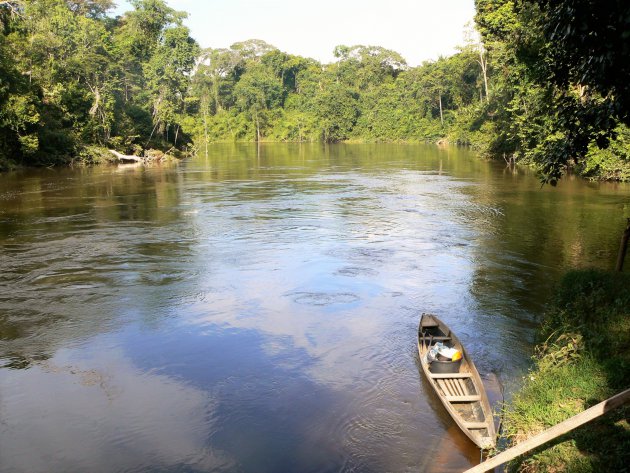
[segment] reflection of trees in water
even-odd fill
[[[370,145],[360,144],[284,144],[264,143],[254,144],[237,143],[212,145],[209,159],[202,158],[187,164],[189,169],[195,167],[195,172],[186,173],[185,177],[187,181],[204,182],[245,181],[250,180],[264,182],[270,181],[287,182],[296,185],[305,185],[307,191],[320,180],[292,182],[296,179],[319,176],[336,172],[345,173],[353,171],[364,174],[378,173],[380,176],[387,172],[394,173],[402,170],[439,172],[441,165],[443,171],[451,175],[466,175],[490,172],[487,163],[473,158],[472,153],[464,148],[441,148],[431,145],[383,144]],[[327,180],[320,181],[321,189],[326,189]]]
[[[551,287],[561,274],[569,268],[589,267],[593,266],[612,270],[619,235],[618,228],[623,222],[623,213],[618,201],[623,198],[614,194],[614,185],[601,184],[598,192],[590,184],[577,179],[563,181],[557,188],[543,187],[531,176],[522,176],[509,181],[497,180],[489,185],[475,187],[473,199],[486,206],[499,208],[501,212],[490,219],[471,219],[471,223],[478,229],[480,245],[476,246],[476,269],[472,284],[472,293],[479,297],[494,293],[504,294],[505,299],[533,309],[539,309],[549,294]]]
[[[45,359],[70,340],[82,340],[117,326],[119,319],[131,311],[150,312],[149,318],[161,312],[152,310],[164,297],[164,287],[186,281],[187,273],[183,262],[188,261],[195,234],[186,230],[186,217],[180,210],[181,195],[180,178],[175,168],[154,167],[115,172],[112,168],[93,168],[31,171],[16,175],[2,176],[0,183],[4,191],[0,200],[0,243],[3,255],[0,276],[4,291],[0,295],[0,358],[10,367],[27,367],[34,361]]]

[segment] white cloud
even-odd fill
[[[136,471],[150,466],[167,468],[182,464],[193,465],[199,471],[213,471],[217,468],[234,466],[234,462],[223,452],[210,449],[206,443],[212,426],[207,419],[212,417],[216,402],[204,392],[163,375],[142,372],[129,363],[122,353],[114,351],[102,351],[92,367],[84,361],[76,367],[66,355],[71,352],[62,350],[50,361],[35,366],[28,370],[4,370],[0,383],[0,419],[0,470],[50,473],[70,471]]]

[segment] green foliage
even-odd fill
[[[544,55],[548,60],[539,65],[545,80],[551,80],[558,86],[565,89],[572,84],[579,84],[591,88],[609,102],[612,110],[626,125],[630,125],[630,84],[627,79],[630,75],[630,43],[627,38],[630,27],[630,4],[623,0],[611,0],[601,3],[590,0],[566,0],[562,1],[536,0],[540,10],[540,30],[547,43]]]
[[[522,388],[505,409],[504,431],[511,440],[519,441],[566,419],[628,387],[627,382],[630,377],[630,293],[627,289],[630,277],[621,273],[590,271],[572,271],[564,277],[546,314],[539,334],[541,341],[536,348],[535,365],[526,378]],[[625,420],[630,408],[620,409],[545,446],[510,465],[510,471],[562,471],[573,472],[622,471],[627,462],[630,449],[630,427]]]
[[[587,0],[539,1],[477,0],[476,21],[486,47],[489,52],[493,91],[488,117],[499,124],[487,150],[490,155],[507,154],[538,165],[543,182],[555,184],[565,171],[577,163],[577,171],[601,178],[626,179],[621,151],[618,146],[603,154],[597,153],[594,148],[605,149],[616,135],[619,123],[628,123],[630,111],[628,83],[626,79],[628,49],[627,30],[630,23],[630,3],[619,1],[608,2],[605,7]]]
[[[326,142],[334,142],[343,140],[349,138],[359,113],[357,99],[357,95],[347,88],[340,84],[333,82],[324,86],[322,92],[318,94],[314,102],[313,110],[317,118],[320,125],[322,139]]]
[[[182,23],[187,14],[171,9],[164,0],[132,0],[133,10],[116,19],[106,16],[114,3],[110,0],[17,0],[0,3],[0,159],[27,164],[52,164],[76,158],[91,146],[117,148],[126,153],[148,148],[186,147],[194,138],[197,149],[204,149],[210,141],[239,140],[324,141],[358,140],[375,141],[438,141],[445,138],[454,143],[470,145],[492,159],[513,159],[539,167],[543,181],[555,184],[568,167],[591,179],[630,180],[628,157],[628,84],[623,75],[628,45],[624,35],[630,20],[630,3],[613,0],[607,9],[586,0],[569,1],[477,0],[476,30],[469,31],[467,43],[455,55],[410,68],[398,52],[371,45],[336,46],[332,65],[289,54],[261,40],[250,39],[223,49],[200,50]]]
[[[630,181],[630,129],[624,125],[619,125],[615,131],[616,138],[611,141],[609,147],[604,149],[599,148],[595,143],[591,143],[588,149],[588,153],[585,160],[580,163],[579,171],[581,175],[591,179],[601,178],[611,180]]]
[[[338,61],[329,65],[322,65],[313,60],[287,54],[265,43],[252,40],[239,43],[226,50],[206,50],[191,83],[195,106],[188,110],[197,117],[195,136],[201,141],[240,139],[308,141],[319,140],[330,142],[352,139],[375,141],[434,140],[441,139],[460,108],[479,101],[481,82],[477,62],[470,52],[463,53],[415,68],[408,68],[404,60],[398,53],[376,46],[338,46],[335,50]],[[238,114],[252,123],[238,133],[233,125],[227,126]]]
[[[134,10],[117,19],[110,18],[106,14],[114,4],[109,0],[23,0],[14,2],[0,2],[0,156],[3,161],[29,165],[62,163],[77,159],[87,159],[86,150],[95,150],[99,146],[121,147],[126,151],[151,144],[172,147],[182,143],[183,133],[179,132],[184,103],[189,87],[189,75],[197,55],[197,46],[181,23],[185,15],[169,8],[163,0],[133,0]]]
[[[340,45],[335,48],[334,55],[340,60],[332,66],[336,80],[348,86],[363,90],[379,86],[396,78],[399,73],[407,68],[406,62],[402,56],[396,52],[377,46],[370,46],[356,45],[351,47]]]

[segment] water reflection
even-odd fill
[[[423,381],[417,366],[415,335],[420,311],[436,311],[458,334],[484,374],[495,373],[508,388],[527,366],[534,325],[550,287],[565,268],[575,265],[612,266],[618,238],[615,222],[623,226],[630,188],[566,181],[558,189],[542,188],[526,169],[514,175],[461,149],[395,145],[322,146],[318,145],[219,145],[210,155],[175,166],[32,171],[0,177],[0,375],[0,469],[11,471],[402,471],[461,470],[477,461],[479,452],[459,433]]]
[[[73,359],[74,353],[62,349],[53,360],[37,363],[28,371],[5,371],[0,381],[0,388],[3,394],[0,463],[3,471],[51,472],[77,471],[136,471],[169,469],[183,465],[200,471],[229,470],[237,463],[228,454],[208,445],[207,440],[212,433],[216,403],[207,393],[164,375],[138,371],[118,350],[111,350],[100,340],[92,340],[93,347],[83,352],[81,361]],[[107,353],[94,353],[97,349]]]
[[[160,286],[175,285],[191,278],[191,273],[181,264],[194,257],[191,246],[194,242],[194,232],[178,214],[179,193],[178,176],[170,169],[153,169],[148,177],[146,171],[138,169],[138,174],[122,176],[110,169],[79,169],[81,170],[30,171],[18,176],[3,176],[0,206],[0,241],[3,253],[0,283],[3,289],[0,295],[0,358],[6,359],[9,366],[27,366],[30,359],[44,359],[69,342],[88,338],[96,333],[110,331],[120,324],[121,315],[138,300],[161,307],[160,299],[166,297]]]

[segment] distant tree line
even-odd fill
[[[337,60],[331,64],[321,64],[315,60],[284,53],[259,39],[234,44],[229,49],[205,49],[192,79],[188,127],[201,142],[228,140],[313,141],[335,142],[345,140],[380,141],[407,140],[436,140],[444,137],[461,109],[478,105],[486,99],[477,50],[470,44],[453,56],[411,68],[399,53],[377,46],[337,46],[333,52]]]
[[[0,0],[0,160],[36,164],[45,164],[92,156],[105,145],[129,153],[152,147],[174,150],[194,143],[197,152],[206,153],[210,143],[218,141],[443,141],[475,147],[485,156],[537,165],[544,181],[554,183],[569,167],[585,177],[630,180],[630,93],[628,75],[630,4],[621,0],[607,0],[605,5],[587,0],[476,0],[475,28],[470,26],[465,43],[456,54],[410,68],[399,53],[373,45],[336,46],[334,63],[324,65],[312,59],[286,53],[260,40],[247,40],[222,49],[199,49],[182,22],[186,13],[174,11],[161,0],[132,0],[133,10],[116,19],[108,16],[112,0]]]

